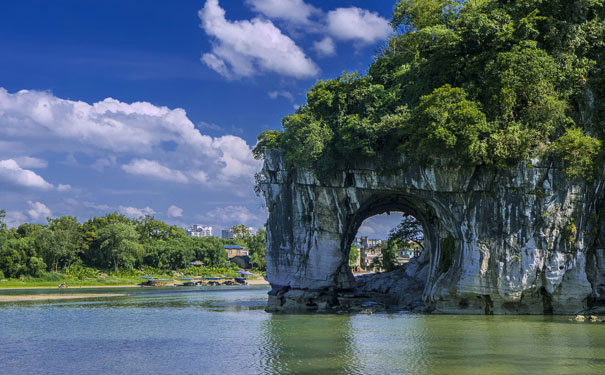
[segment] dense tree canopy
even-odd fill
[[[307,93],[307,103],[283,119],[283,131],[270,130],[261,133],[254,155],[260,158],[267,149],[280,148],[293,166],[314,168],[321,177],[338,166],[344,167],[361,159],[372,158],[387,168],[403,154],[421,163],[429,163],[448,155],[453,161],[502,168],[530,157],[558,158],[570,177],[592,178],[597,160],[602,157],[601,143],[605,135],[605,0],[466,0],[400,0],[395,4],[392,22],[394,32],[377,55],[366,75],[346,73],[336,79],[320,81]]]
[[[150,267],[157,270],[166,271],[181,270],[187,268],[190,262],[201,261],[205,267],[224,267],[228,260],[224,246],[237,244],[248,248],[253,265],[257,268],[265,269],[265,231],[261,229],[255,235],[251,235],[243,224],[236,227],[245,229],[237,239],[225,240],[214,237],[189,237],[183,229],[169,225],[150,216],[131,219],[117,213],[111,213],[101,217],[92,218],[80,224],[75,217],[65,216],[58,218],[48,218],[48,225],[24,223],[17,228],[8,229],[4,222],[4,211],[0,209],[0,277],[39,276],[45,272],[79,268],[82,273],[83,267],[89,267],[99,270],[114,271]]]

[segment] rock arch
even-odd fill
[[[603,230],[599,216],[603,198],[602,183],[591,186],[569,182],[555,165],[536,161],[504,171],[474,166],[439,164],[428,167],[412,165],[401,159],[399,170],[384,174],[370,162],[345,170],[337,170],[330,179],[319,181],[311,171],[290,168],[279,151],[268,151],[259,181],[269,212],[267,224],[267,277],[272,286],[267,307],[268,311],[330,311],[347,308],[355,295],[356,284],[348,265],[348,247],[364,218],[388,211],[404,210],[416,216],[424,227],[430,261],[429,275],[422,296],[426,308],[437,313],[573,313],[586,308],[589,299],[600,299],[602,292],[597,286],[605,279],[605,266],[603,260]]]

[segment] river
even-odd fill
[[[69,290],[64,293],[123,293],[125,296],[80,300],[14,303],[0,303],[0,374],[335,374],[600,374],[605,374],[605,323],[577,323],[560,316],[472,316],[395,314],[354,315],[272,315],[263,311],[267,288],[245,287]],[[58,293],[54,290],[29,290],[27,293]],[[0,295],[17,292],[0,290]]]

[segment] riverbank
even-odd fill
[[[0,290],[21,290],[42,289],[57,288],[58,284],[55,282],[44,282],[40,283],[32,282],[25,282],[20,285],[16,285],[13,283],[4,286],[0,283]],[[139,287],[140,279],[135,282],[116,285],[108,284],[100,284],[88,283],[85,285],[80,285],[75,282],[71,284],[68,280],[69,289],[87,289],[110,288],[128,288]],[[258,279],[247,279],[247,285],[270,285],[266,280],[260,278]],[[182,280],[173,280],[173,282],[165,286],[174,286],[183,282],[181,281]]]
[[[21,289],[55,288],[64,281],[66,281],[69,288],[116,288],[137,287],[143,280],[139,278],[116,278],[88,280],[83,280],[69,279],[45,281],[38,280],[24,281],[16,279],[0,280],[0,290]],[[264,285],[269,283],[261,277],[254,279],[247,279],[248,285]],[[167,286],[171,286],[184,282],[178,278],[168,282]]]

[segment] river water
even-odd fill
[[[0,304],[0,374],[337,374],[605,374],[605,324],[570,322],[567,317],[515,316],[471,316],[395,314],[355,315],[274,315],[263,312],[267,288],[250,286],[244,287],[70,290],[64,293],[125,293],[123,297],[81,300]],[[54,290],[28,292],[30,293],[58,293]],[[16,293],[1,290],[0,294]]]

